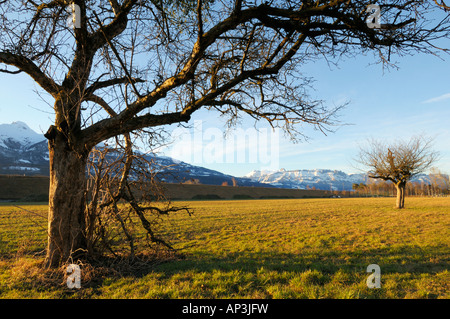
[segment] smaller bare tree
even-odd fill
[[[436,162],[439,154],[432,149],[432,145],[433,139],[424,137],[419,136],[411,138],[408,142],[400,140],[389,144],[373,139],[369,141],[367,146],[361,147],[356,161],[368,168],[368,177],[376,179],[380,179],[393,182],[396,188],[397,195],[396,204],[396,208],[404,208],[405,191],[407,182],[414,176],[424,172]]]

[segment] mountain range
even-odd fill
[[[0,124],[0,175],[11,175],[16,174],[29,176],[38,175],[49,176],[49,155],[47,141],[43,135],[35,132],[24,122],[17,121],[10,124]],[[260,183],[249,178],[243,177],[236,177],[202,167],[189,164],[169,157],[152,154],[141,154],[149,162],[153,162],[156,169],[158,178],[163,182],[172,183],[196,183],[210,185],[221,185],[225,183],[229,185],[236,184],[240,186],[269,187],[274,187],[269,184]],[[109,153],[111,159],[118,155],[113,152]]]
[[[240,177],[233,176],[199,166],[195,166],[172,158],[155,154],[143,154],[147,161],[153,161],[158,167],[158,177],[162,182],[172,183],[189,182],[210,185],[221,185],[225,184],[242,186],[269,187],[297,189],[304,189],[313,188],[323,190],[351,190],[354,184],[367,183],[367,176],[363,174],[350,174],[337,170],[322,169],[308,170],[289,170],[281,169],[277,171],[265,171],[255,170],[244,176]],[[33,131],[26,123],[18,121],[10,124],[0,124],[0,174],[40,175],[49,176],[49,156],[47,142],[44,136]],[[427,175],[420,175],[415,179],[422,180],[427,180]]]
[[[358,184],[367,182],[367,176],[364,174],[350,174],[337,170],[322,169],[308,170],[289,170],[281,169],[277,171],[262,171],[256,170],[244,176],[258,182],[272,185],[273,186],[281,188],[285,188],[306,189],[314,187],[315,189],[326,190],[351,190],[354,183]]]

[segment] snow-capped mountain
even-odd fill
[[[10,124],[0,124],[0,174],[14,174],[37,175],[49,175],[49,163],[47,142],[44,136],[33,131],[26,123],[18,121]]]
[[[270,185],[281,188],[298,189],[310,189],[314,187],[319,190],[336,190],[340,191],[345,190],[352,190],[353,184],[367,184],[369,179],[366,174],[348,174],[342,171],[336,170],[321,169],[309,170],[289,170],[281,169],[277,171],[263,171],[255,170],[244,176],[256,182]],[[412,182],[422,182],[427,184],[430,183],[430,176],[426,174],[420,174],[412,178]]]
[[[350,174],[337,170],[320,169],[310,170],[289,170],[281,169],[277,171],[263,171],[255,170],[244,176],[258,182],[272,185],[280,188],[301,189],[305,189],[315,187],[316,189],[327,190],[351,190],[354,183],[367,183],[367,176],[364,174]]]
[[[11,147],[17,147],[19,143],[21,146],[29,146],[45,140],[45,137],[41,134],[37,133],[29,127],[26,123],[19,121],[8,124],[0,124],[0,147],[8,148]]]
[[[131,178],[136,178],[136,171],[140,170],[144,168],[146,172],[152,172],[152,176],[156,176],[160,181],[168,183],[186,183],[212,185],[227,185],[231,186],[235,184],[239,186],[270,187],[276,187],[269,184],[265,184],[257,182],[245,177],[236,177],[213,170],[183,162],[166,156],[162,156],[152,153],[145,154],[135,150],[134,153],[138,155],[137,159],[133,162],[134,168],[131,172]],[[119,152],[115,150],[109,150],[105,158],[106,161],[111,164],[122,160],[123,155]],[[104,146],[98,146],[97,149],[102,149]]]
[[[231,186],[235,184],[239,186],[271,187],[295,189],[302,189],[315,188],[321,190],[351,190],[354,183],[367,183],[369,178],[364,174],[350,174],[337,170],[320,169],[310,170],[289,170],[281,169],[277,171],[262,171],[256,170],[242,177],[236,177],[213,170],[183,162],[172,158],[155,154],[145,154],[143,156],[147,162],[153,163],[151,169],[157,172],[157,176],[161,181],[169,183],[190,182],[211,185],[221,185],[225,183]],[[43,135],[35,132],[26,124],[22,122],[15,122],[10,124],[0,124],[0,174],[41,175],[49,176],[49,157],[47,141]],[[429,182],[429,175],[422,174],[415,177],[412,181],[420,181]],[[110,152],[109,156],[112,161],[121,154]]]
[[[49,175],[49,156],[47,142],[46,138],[41,134],[35,133],[26,123],[20,122],[14,122],[10,124],[0,124],[0,174],[39,175]],[[263,184],[244,177],[240,178],[202,167],[193,165],[164,156],[159,156],[155,154],[145,154],[144,157],[147,162],[152,162],[152,169],[157,172],[157,176],[161,181],[170,183],[189,182],[211,185],[221,185],[225,182],[230,186],[236,183],[240,186],[275,187],[268,184]],[[120,155],[111,151],[109,155],[111,160]]]

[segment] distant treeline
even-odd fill
[[[419,182],[409,182],[406,186],[406,196],[445,196],[450,195],[450,181],[448,177],[444,175],[440,176],[434,175],[430,175],[430,182],[428,183],[423,181]],[[396,193],[396,189],[393,183],[388,181],[381,181],[369,180],[369,183],[365,184],[353,184],[353,194],[361,196],[394,196]]]

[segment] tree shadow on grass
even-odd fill
[[[169,276],[178,272],[191,271],[197,272],[228,271],[236,271],[255,272],[262,268],[272,271],[283,272],[303,272],[309,270],[317,270],[321,272],[330,274],[340,271],[365,273],[368,265],[373,264],[378,264],[384,274],[391,273],[435,273],[448,270],[450,261],[448,247],[427,247],[426,251],[416,246],[405,246],[394,249],[390,248],[378,248],[374,249],[340,252],[330,250],[319,253],[311,252],[302,252],[298,254],[273,252],[255,252],[247,251],[230,253],[223,256],[218,256],[212,252],[199,255],[187,255],[185,259],[167,262],[156,266],[153,271],[162,272]]]
[[[133,282],[139,282],[142,278],[145,287],[146,275],[155,276],[156,280],[162,283],[180,280],[187,282],[193,287],[200,278],[204,278],[210,285],[214,285],[214,276],[218,276],[227,283],[222,283],[229,293],[239,295],[246,286],[252,287],[253,291],[266,292],[265,280],[271,281],[270,285],[290,286],[294,277],[302,280],[309,275],[312,284],[323,285],[333,280],[340,275],[345,274],[346,285],[364,285],[364,281],[367,276],[367,266],[371,264],[378,264],[381,269],[382,277],[390,274],[399,278],[398,274],[412,274],[417,278],[423,274],[435,274],[448,270],[449,260],[448,247],[426,247],[425,250],[417,246],[398,246],[392,247],[345,251],[323,250],[319,253],[306,250],[297,254],[271,251],[254,252],[249,250],[220,254],[212,252],[203,252],[196,254],[187,254],[182,258],[171,258],[161,261],[124,264],[128,261],[109,260],[109,264],[101,261],[95,264],[82,265],[83,283],[83,290],[78,292],[65,288],[62,270],[56,273],[52,272],[50,278],[35,276],[26,282],[25,287],[21,280],[17,279],[14,285],[19,289],[37,289],[41,286],[51,290],[60,290],[63,296],[70,297],[90,298],[95,295],[102,295],[102,288],[105,284],[105,279],[113,280],[123,278],[127,278]],[[22,268],[24,273],[30,274],[30,267]],[[368,297],[376,297],[377,292],[371,291]],[[53,288],[48,285],[53,282]],[[380,294],[381,299],[386,295]],[[236,281],[231,282],[234,276]],[[181,279],[175,279],[178,275]]]

